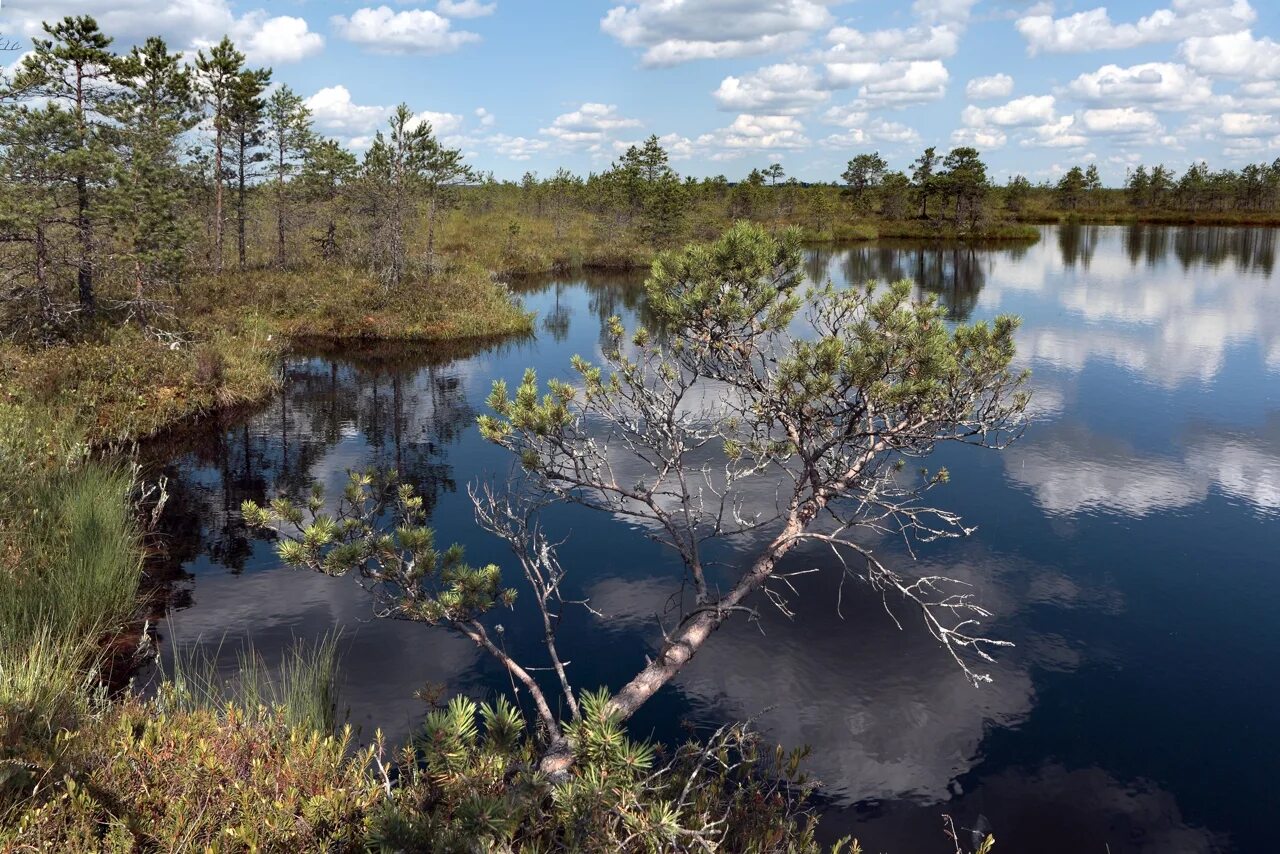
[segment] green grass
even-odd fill
[[[131,511],[132,476],[125,468],[90,464],[3,484],[5,505],[11,516],[1,524],[6,547],[0,596],[0,729],[7,732],[6,743],[48,737],[78,711],[110,636],[125,626],[136,612],[141,562],[139,535]]]
[[[211,652],[197,645],[175,645],[169,690],[164,696],[177,708],[187,711],[200,709],[217,711],[232,704],[250,714],[259,709],[278,709],[289,727],[327,734],[335,733],[338,722],[338,635],[326,635],[314,642],[297,639],[283,653],[275,668],[270,667],[260,652],[250,643],[238,651],[238,669],[230,679],[221,677],[217,663],[220,647]]]

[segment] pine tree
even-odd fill
[[[288,179],[298,171],[311,146],[312,136],[310,112],[301,97],[285,85],[275,90],[266,104],[266,131],[273,158],[274,186],[277,232],[277,266],[284,267],[286,262],[286,210],[288,203]]]
[[[319,205],[325,226],[322,236],[314,240],[319,244],[321,257],[327,261],[335,259],[341,254],[337,238],[337,223],[333,207],[340,194],[341,188],[354,177],[357,171],[357,159],[334,140],[313,138],[306,151],[299,182],[306,197]]]
[[[225,169],[224,160],[230,125],[230,110],[245,58],[244,54],[236,50],[230,39],[225,37],[206,54],[202,50],[197,54],[196,67],[199,77],[199,90],[212,112],[212,125],[214,134],[212,175],[214,184],[214,269],[219,274],[223,271]]]
[[[270,81],[271,69],[245,69],[237,76],[228,109],[229,127],[232,141],[237,190],[236,203],[237,249],[238,267],[243,270],[246,266],[246,224],[247,220],[246,197],[248,182],[257,175],[257,165],[268,159],[269,155],[264,149],[265,142],[263,125],[266,107],[263,95]]]
[[[936,185],[935,174],[938,167],[940,158],[936,155],[936,147],[927,147],[918,159],[911,166],[912,177],[921,206],[921,219],[928,219],[928,199],[936,192]]]
[[[112,39],[103,34],[94,19],[88,16],[68,16],[58,23],[42,25],[50,39],[33,39],[33,51],[24,58],[14,80],[13,89],[27,96],[41,97],[65,104],[74,118],[73,132],[76,152],[70,164],[74,174],[76,198],[75,226],[78,237],[77,279],[78,297],[82,309],[92,315],[96,305],[94,283],[93,190],[108,170],[110,152],[105,142],[107,130],[101,114],[113,97],[113,80],[116,58],[109,50]]]
[[[61,224],[72,221],[75,212],[77,167],[76,119],[72,113],[53,102],[37,109],[26,105],[4,107],[0,116],[0,240],[19,250],[3,254],[7,291],[2,296],[6,331],[49,344],[62,333],[62,314],[57,296],[57,259],[54,252],[55,235]]]
[[[107,206],[129,268],[127,273],[133,284],[132,314],[140,325],[147,326],[153,311],[148,293],[161,282],[178,289],[192,232],[186,183],[180,156],[180,140],[198,121],[193,80],[179,53],[170,53],[164,40],[153,36],[121,60],[118,73],[123,92],[111,113],[119,129],[118,159]]]

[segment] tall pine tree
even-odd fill
[[[233,101],[245,60],[244,54],[236,50],[230,39],[225,36],[218,44],[212,47],[207,55],[201,50],[197,55],[195,66],[198,74],[199,92],[212,112],[213,144],[212,179],[214,183],[214,211],[213,216],[214,238],[214,269],[219,274],[223,271],[225,165],[225,152],[230,136],[230,115]]]
[[[287,210],[289,202],[289,179],[296,174],[310,149],[312,140],[311,115],[302,98],[285,84],[273,92],[266,105],[265,116],[268,144],[271,150],[276,216],[277,244],[276,265],[283,268],[286,262],[286,236]]]
[[[102,116],[115,94],[113,81],[116,58],[109,50],[112,39],[103,34],[94,19],[88,16],[69,16],[56,23],[42,25],[49,39],[33,39],[33,51],[23,59],[14,80],[14,89],[28,96],[42,97],[65,106],[73,116],[74,153],[69,164],[74,176],[76,204],[75,227],[78,236],[77,289],[81,309],[92,315],[96,305],[94,282],[94,194],[109,169],[110,148],[105,144],[109,130]]]

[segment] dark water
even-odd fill
[[[1280,422],[1280,284],[1274,274],[1277,231],[1209,228],[1051,227],[1034,247],[989,249],[863,246],[811,254],[810,273],[842,282],[910,276],[943,301],[956,320],[1019,313],[1019,362],[1033,370],[1035,423],[1020,444],[1002,454],[959,448],[942,455],[953,476],[941,501],[981,527],[973,538],[919,549],[917,572],[936,570],[971,581],[997,618],[992,632],[1018,644],[1000,655],[991,685],[973,689],[908,613],[900,631],[869,592],[846,590],[843,619],[836,613],[834,578],[804,575],[796,621],[766,610],[762,628],[730,625],[634,720],[637,734],[676,735],[682,718],[704,724],[750,716],[776,741],[813,746],[810,770],[826,783],[828,832],[856,832],[868,851],[949,852],[941,815],[969,828],[984,815],[1005,852],[1273,851],[1280,760]],[[539,315],[536,338],[459,350],[386,348],[290,358],[283,395],[258,413],[152,450],[174,482],[168,535],[175,592],[165,639],[222,645],[227,666],[245,636],[269,654],[291,640],[342,628],[344,701],[366,738],[378,727],[399,739],[420,721],[424,706],[411,695],[427,682],[481,695],[506,688],[508,680],[469,644],[439,628],[371,620],[369,601],[353,583],[280,568],[269,544],[247,537],[236,512],[241,500],[300,490],[314,478],[338,487],[350,467],[395,466],[426,494],[440,539],[464,543],[472,560],[512,564],[503,548],[475,527],[464,488],[472,479],[508,473],[512,461],[479,438],[473,423],[493,378],[517,379],[527,365],[546,376],[565,375],[570,354],[595,355],[604,319],[617,312],[630,322],[644,314],[637,277],[586,276],[526,288],[523,299]],[[617,619],[605,626],[585,614],[566,623],[561,639],[578,685],[619,685],[640,666],[655,637],[654,617],[671,591],[672,558],[623,522],[563,507],[548,522],[570,538],[561,553],[578,593]],[[517,658],[535,642],[529,612],[501,615]],[[817,552],[797,557],[795,568],[828,564]],[[886,543],[880,547],[898,567],[911,559]]]

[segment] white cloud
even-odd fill
[[[608,10],[600,25],[602,30],[626,46],[644,49],[642,63],[646,66],[669,66],[691,61],[755,55],[800,47],[810,33],[829,24],[832,18],[824,3],[813,0],[633,0]]]
[[[348,18],[337,14],[331,18],[332,25],[345,39],[368,47],[377,53],[402,54],[412,53],[435,54],[450,52],[468,43],[479,41],[479,36],[473,32],[453,30],[450,20],[432,11],[415,9],[395,12],[385,5],[374,8],[360,8]]]
[[[756,113],[786,114],[803,112],[825,101],[829,96],[816,72],[807,66],[789,63],[767,66],[742,77],[729,76],[725,78],[713,95],[722,110]]]
[[[971,128],[960,128],[951,133],[951,142],[958,146],[970,146],[986,150],[1002,148],[1007,143],[1007,135],[1002,131],[995,128]]]
[[[834,61],[845,59],[855,59],[859,61],[878,60],[924,60],[948,58],[956,53],[962,28],[951,23],[925,27],[915,27],[864,32],[847,27],[835,27],[826,38],[833,44],[830,57]]]
[[[425,123],[429,122],[433,133],[439,137],[445,137],[460,130],[465,120],[461,115],[447,112],[423,111],[414,112],[413,118],[407,124],[407,129],[412,130]]]
[[[490,127],[495,123],[496,119],[494,115],[485,108],[479,107],[474,112],[480,125],[484,127]]]
[[[335,133],[356,135],[367,134],[372,131],[390,115],[392,108],[384,106],[364,106],[355,104],[346,86],[338,85],[321,89],[304,101],[316,123],[323,129]]]
[[[190,51],[206,48],[220,40],[224,34],[230,35],[253,63],[278,64],[296,61],[319,52],[325,43],[323,37],[311,31],[303,17],[276,16],[262,9],[251,10],[237,17],[227,0],[127,0],[19,0],[3,4],[4,33],[44,37],[41,25],[42,20],[54,20],[64,15],[93,15],[105,33],[115,37],[117,49],[143,41],[147,36],[160,35],[174,48]]]
[[[810,141],[805,135],[803,125],[794,116],[778,116],[741,114],[730,125],[712,133],[699,136],[697,143],[702,149],[710,151],[712,160],[728,159],[749,152],[776,152],[782,150],[796,150],[809,147]]]
[[[295,62],[320,52],[324,44],[323,36],[309,31],[307,21],[300,17],[282,16],[267,18],[266,13],[259,10],[247,14],[237,21],[229,34],[252,63],[277,64]]]
[[[846,106],[829,108],[822,118],[828,123],[847,128],[847,132],[830,135],[822,140],[822,146],[830,148],[845,148],[879,142],[904,144],[917,142],[921,139],[919,133],[909,126],[898,122],[887,121],[878,117],[870,117],[865,113]]]
[[[1211,81],[1182,65],[1173,63],[1153,62],[1123,68],[1113,64],[1106,65],[1094,72],[1081,74],[1067,87],[1070,94],[1084,101],[1122,105],[1158,106],[1163,109],[1180,110],[1189,109],[1208,102],[1213,96]]]
[[[497,134],[488,138],[489,147],[495,152],[512,160],[519,161],[525,161],[531,159],[535,154],[539,154],[545,151],[549,145],[545,140],[527,138],[522,136],[510,136],[503,134]]]
[[[950,76],[946,68],[939,60],[898,62],[857,62],[831,63],[827,65],[827,84],[834,88],[859,87],[859,109],[929,102],[943,97]]]
[[[966,86],[966,96],[972,100],[980,100],[1007,97],[1012,93],[1014,85],[1013,77],[999,72],[998,74],[971,79]]]
[[[962,120],[968,127],[1026,127],[1055,121],[1055,99],[1051,94],[1042,96],[1026,96],[1012,100],[1001,106],[986,108],[967,106],[962,113]]]
[[[1173,0],[1171,8],[1159,9],[1133,23],[1113,23],[1105,6],[1054,19],[1051,14],[1031,14],[1018,20],[1015,26],[1027,41],[1028,51],[1032,55],[1042,52],[1056,53],[1077,52],[1107,49],[1126,49],[1157,42],[1174,41],[1190,37],[1236,32],[1250,25],[1257,16],[1247,0]]]
[[[1030,146],[1054,148],[1073,148],[1082,147],[1088,144],[1089,138],[1081,133],[1081,129],[1074,116],[1066,115],[1033,129],[1033,135],[1022,142],[1024,146]]]
[[[1093,133],[1114,135],[1144,133],[1161,133],[1163,128],[1154,112],[1129,107],[1119,108],[1093,109],[1084,111],[1082,118],[1084,128]]]
[[[594,148],[607,140],[614,131],[642,126],[640,121],[619,115],[617,105],[588,102],[583,104],[576,110],[557,116],[550,126],[542,129],[541,133],[551,136],[563,143],[574,146],[588,146]]]
[[[438,13],[446,17],[461,18],[471,18],[487,16],[493,14],[496,10],[496,3],[484,3],[477,0],[438,0],[436,8]]]
[[[1189,37],[1181,47],[1181,55],[1188,64],[1199,71],[1215,76],[1260,80],[1280,78],[1280,44],[1268,37],[1255,38],[1250,30],[1246,30],[1232,34]]]

